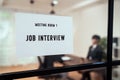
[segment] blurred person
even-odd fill
[[[88,54],[87,57],[88,60],[97,61],[101,62],[102,60],[104,51],[103,50],[101,46],[100,44],[99,46],[100,39],[101,39],[99,35],[93,35],[92,38],[92,44],[89,48]]]
[[[88,55],[87,54],[87,59],[90,61],[97,62],[101,62],[103,57],[104,52],[101,46],[100,44],[99,46],[100,39],[101,39],[99,35],[93,35],[92,38],[92,44],[89,48]],[[82,80],[87,80],[85,79],[90,80],[91,80],[90,72],[94,72],[92,71],[87,71],[83,73],[83,76]],[[98,72],[99,74],[99,71]]]

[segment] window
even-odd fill
[[[112,74],[112,66],[120,65],[120,61],[115,59],[117,54],[115,53],[117,52],[116,47],[117,43],[115,42],[119,40],[119,35],[118,35],[119,31],[116,32],[115,30],[119,30],[118,13],[120,12],[117,12],[119,8],[118,9],[119,0],[102,0],[104,1],[98,0],[92,0],[85,3],[84,0],[79,0],[67,2],[69,0],[65,0],[65,2],[61,0],[59,4],[55,6],[56,10],[55,10],[57,15],[64,15],[71,16],[73,17],[74,35],[74,53],[69,55],[60,55],[58,56],[65,56],[61,58],[66,61],[60,63],[60,62],[56,61],[53,66],[48,65],[45,69],[40,67],[40,70],[39,67],[39,62],[41,63],[42,60],[41,57],[30,57],[18,59],[16,57],[15,49],[16,47],[14,43],[15,41],[15,35],[14,16],[14,12],[16,11],[13,11],[1,10],[0,15],[0,22],[2,21],[2,23],[0,23],[0,34],[0,57],[0,66],[3,65],[0,68],[0,79],[6,80],[11,79],[21,79],[26,78],[30,79],[29,77],[33,78],[31,79],[36,79],[36,77],[42,77],[53,78],[53,76],[56,78],[61,77],[61,76],[55,74],[59,74],[63,76],[62,77],[61,80],[67,79],[70,80],[70,78],[77,80],[82,78],[87,70],[92,73],[91,74],[93,79],[95,75],[99,75],[99,79],[102,80],[106,79],[111,80],[113,79],[110,77],[106,78],[106,76],[111,76]],[[102,60],[93,61],[91,60],[87,60],[86,58],[88,51],[88,49],[91,43],[91,37],[95,34],[97,34],[101,36],[101,40],[100,44],[104,49],[104,54]],[[23,0],[19,3],[14,3],[15,1],[16,0],[12,0],[9,2],[5,1],[6,5],[2,6],[13,10],[13,8],[16,8],[21,11],[25,11],[29,12],[30,10],[34,12],[38,11],[38,9],[35,5],[39,4],[33,0],[32,4],[26,3],[26,7],[24,8],[19,9],[24,0]],[[47,11],[40,8],[40,13],[44,12],[45,14]],[[40,7],[45,7],[48,11],[48,5],[44,6],[45,5],[40,5]],[[115,18],[114,27],[113,26],[113,13],[115,14],[114,17]],[[112,61],[112,47],[114,52],[113,57],[114,61]],[[8,68],[9,67],[5,67],[5,65],[11,65],[12,63],[12,66]],[[40,3],[46,4],[48,2],[42,1]],[[59,57],[57,56],[59,55],[54,55],[58,60]],[[53,56],[47,56],[47,58],[52,58]],[[30,9],[31,5],[35,9]],[[80,5],[76,3],[80,1]],[[94,73],[98,71],[99,71],[98,74]],[[100,71],[103,71],[101,76]],[[16,7],[10,5],[14,5],[16,4]],[[50,62],[49,60],[47,64],[51,63]],[[66,10],[64,12],[63,8],[64,9]],[[115,5],[112,4],[116,3],[115,4]],[[87,4],[87,6],[84,5]],[[115,10],[115,12],[112,11]],[[115,36],[111,36],[114,35],[115,34]],[[117,33],[118,36],[116,36]],[[115,49],[114,47],[115,44]],[[91,58],[90,56],[89,59]],[[114,69],[113,72],[114,74]]]

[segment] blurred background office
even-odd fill
[[[15,49],[16,51],[15,36],[15,26],[14,13],[17,12],[24,12],[42,14],[59,15],[66,16],[70,16],[73,18],[73,22],[74,45],[74,53],[70,54],[63,58],[61,57],[62,60],[66,60],[68,61],[66,66],[74,65],[76,64],[83,63],[81,64],[87,64],[87,60],[86,63],[84,61],[84,59],[86,59],[88,53],[88,49],[91,44],[91,37],[95,34],[97,34],[101,36],[101,40],[100,44],[106,54],[107,47],[106,49],[107,41],[107,36],[108,8],[108,0],[0,0],[0,73],[5,73],[9,72],[22,71],[27,70],[38,69],[39,65],[39,63],[38,58],[34,56],[32,57],[17,58],[16,55],[17,55]],[[120,59],[120,14],[120,0],[115,0],[114,15],[114,29],[113,37],[114,35],[113,42],[113,60]],[[68,72],[67,74],[70,78],[74,80],[78,80],[82,79],[82,72],[78,71]],[[120,70],[118,66],[113,68],[113,80],[119,80]],[[57,63],[53,65],[57,67],[62,67],[64,66],[63,62],[58,63],[56,62]],[[99,76],[95,73],[92,73],[93,77],[92,80],[96,80]],[[69,60],[75,60],[71,63],[70,64]],[[35,76],[34,80],[39,80]],[[104,55],[104,60],[102,61],[105,61],[105,57]],[[33,80],[33,78],[32,77],[31,80]],[[30,80],[30,79],[29,77],[28,80]]]

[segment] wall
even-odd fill
[[[101,3],[87,6],[76,10],[75,11],[71,11],[69,15],[73,17],[74,25],[74,36],[75,34],[74,41],[75,39],[74,44],[74,54],[79,56],[82,57],[86,57],[87,55],[88,49],[91,44],[91,39],[92,35],[97,34],[101,36],[102,37],[107,37],[107,28],[108,24],[107,26],[108,18],[108,4],[106,1],[105,3]],[[119,3],[120,5],[120,0],[115,0],[114,7],[114,29],[113,33],[114,37],[120,37],[120,14],[119,16],[120,12],[120,8]]]
[[[15,28],[14,23],[15,25],[14,18],[14,14],[10,12],[4,11],[0,11],[0,66],[7,66],[14,65],[27,64],[32,63],[37,61],[37,58],[36,57],[18,58],[16,56],[16,51],[15,36]]]
[[[81,8],[74,11],[72,11],[68,14],[73,17],[74,25],[75,29],[74,27],[74,36],[75,34],[74,38],[75,42],[74,40],[74,54],[82,57],[86,57],[87,55],[88,49],[91,43],[91,36],[95,34],[97,34],[101,36],[102,37],[106,37],[107,35],[107,29],[108,13],[108,3],[106,2],[103,3],[95,4],[84,7],[86,8]],[[120,0],[115,0],[114,7],[114,25],[113,34],[114,32],[113,36],[116,37],[120,37],[120,7],[119,3],[120,5]]]
[[[114,25],[113,34],[114,32],[113,36],[116,37],[120,37],[120,0],[115,0],[114,9]]]
[[[101,36],[102,37],[106,37],[107,35],[107,3],[101,3],[103,4],[91,5],[89,6],[82,9],[83,8],[79,9],[75,10],[77,11],[70,11],[73,12],[69,15],[73,16],[74,25],[75,29],[74,27],[74,33],[75,37],[73,38],[75,38],[74,45],[75,50],[74,54],[82,57],[86,57],[88,50],[88,49],[91,44],[91,39],[92,35],[97,34]]]

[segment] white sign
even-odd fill
[[[64,53],[65,54],[73,53],[73,33],[72,22],[72,18],[70,17],[59,16],[47,15],[36,14],[20,13],[16,13],[15,16],[16,27],[16,31],[17,49],[17,54],[20,56],[35,56],[52,55]]]

